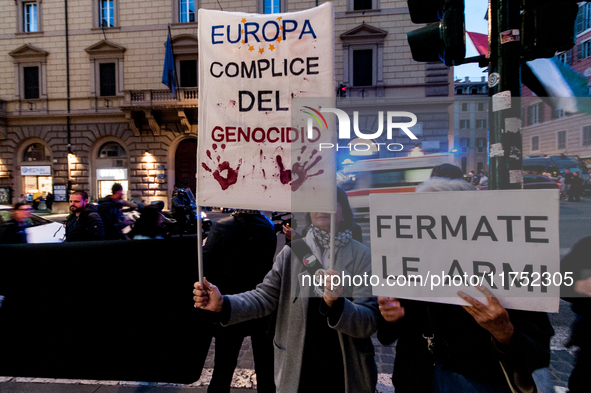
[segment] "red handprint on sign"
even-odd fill
[[[212,154],[210,150],[206,150],[206,153],[209,159],[216,165],[217,160],[217,167],[214,171],[204,162],[201,163],[201,166],[207,171],[213,174],[214,179],[220,184],[222,190],[226,190],[229,186],[236,183],[238,178],[238,174],[240,167],[242,163],[242,159],[239,160],[236,168],[235,169],[231,167],[228,161],[219,162],[221,161],[220,155],[216,155],[216,160],[212,159]],[[213,143],[212,148],[214,153],[217,153],[217,145]],[[221,144],[221,149],[224,150],[226,146],[225,144]],[[225,177],[221,174],[226,170]]]
[[[282,184],[287,184],[291,181],[291,191],[297,191],[308,178],[322,174],[325,171],[322,169],[312,174],[307,174],[311,169],[322,160],[322,156],[315,156],[319,152],[315,149],[314,149],[307,160],[302,163],[301,160],[301,156],[297,156],[297,161],[293,164],[291,170],[285,169],[282,157],[278,155],[276,158],[279,169],[279,177]],[[302,156],[306,150],[306,146],[302,146],[301,152]],[[314,158],[314,160],[308,165],[309,161]]]

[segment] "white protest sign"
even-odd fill
[[[387,296],[451,304],[466,304],[456,294],[460,290],[485,301],[473,285],[483,285],[489,288],[505,308],[536,311],[558,312],[560,285],[570,279],[560,274],[559,237],[559,196],[557,190],[510,190],[496,191],[432,192],[408,194],[371,194],[370,199],[372,262],[372,273],[377,276],[373,291],[375,296]]]
[[[291,13],[263,15],[216,11],[203,9],[199,10],[199,126],[197,203],[203,206],[224,206],[259,210],[336,212],[336,184],[334,152],[320,151],[319,143],[336,141],[336,130],[333,119],[320,113],[321,106],[311,98],[335,97],[333,4],[326,3],[314,9]],[[296,107],[293,100],[309,97],[304,107]],[[307,118],[314,119],[314,123],[308,127]]]

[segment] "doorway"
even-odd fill
[[[175,159],[175,186],[182,188],[190,188],[195,194],[196,190],[197,156],[196,158],[197,150],[197,140],[193,139],[186,139],[180,143],[176,150]]]

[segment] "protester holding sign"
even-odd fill
[[[292,241],[291,247],[287,246],[277,255],[273,268],[266,276],[263,282],[254,290],[235,295],[222,296],[216,286],[204,280],[204,284],[195,283],[194,298],[196,307],[220,313],[220,322],[227,325],[265,316],[277,311],[275,338],[275,381],[278,392],[325,392],[374,393],[377,380],[377,373],[371,336],[376,330],[379,316],[376,299],[371,295],[371,286],[349,286],[331,285],[331,277],[336,277],[337,271],[355,275],[370,274],[370,252],[367,247],[351,238],[352,212],[345,192],[339,189],[337,196],[338,207],[335,221],[338,226],[338,232],[335,239],[335,270],[328,269],[329,263],[325,251],[328,247],[330,228],[330,214],[311,213],[312,226],[304,239]],[[326,286],[322,287],[309,284],[310,273],[317,278],[323,271],[328,278]]]
[[[392,378],[396,393],[471,392],[512,392],[509,384],[518,391],[535,392],[535,385],[531,375],[534,370],[548,366],[550,354],[549,343],[553,330],[545,313],[503,309],[497,298],[485,287],[477,287],[486,297],[486,304],[460,291],[457,293],[470,305],[462,306],[383,297],[378,298],[380,311],[384,319],[378,330],[378,339],[386,346],[398,339],[394,370]],[[461,191],[476,188],[462,179],[431,178],[417,188],[417,192],[434,191]]]

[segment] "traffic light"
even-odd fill
[[[575,24],[579,7],[575,0],[525,0],[523,4],[522,23],[522,42],[523,56],[525,60],[530,60],[538,58],[549,58],[554,56],[558,52],[564,51],[573,47],[576,41]]]
[[[347,85],[345,84],[340,84],[339,89],[339,97],[346,97],[347,89]]]
[[[417,23],[432,23],[407,33],[407,36],[413,59],[420,62],[443,61],[447,66],[451,66],[465,58],[466,47],[465,43],[464,0],[408,0],[407,2],[412,22]]]

